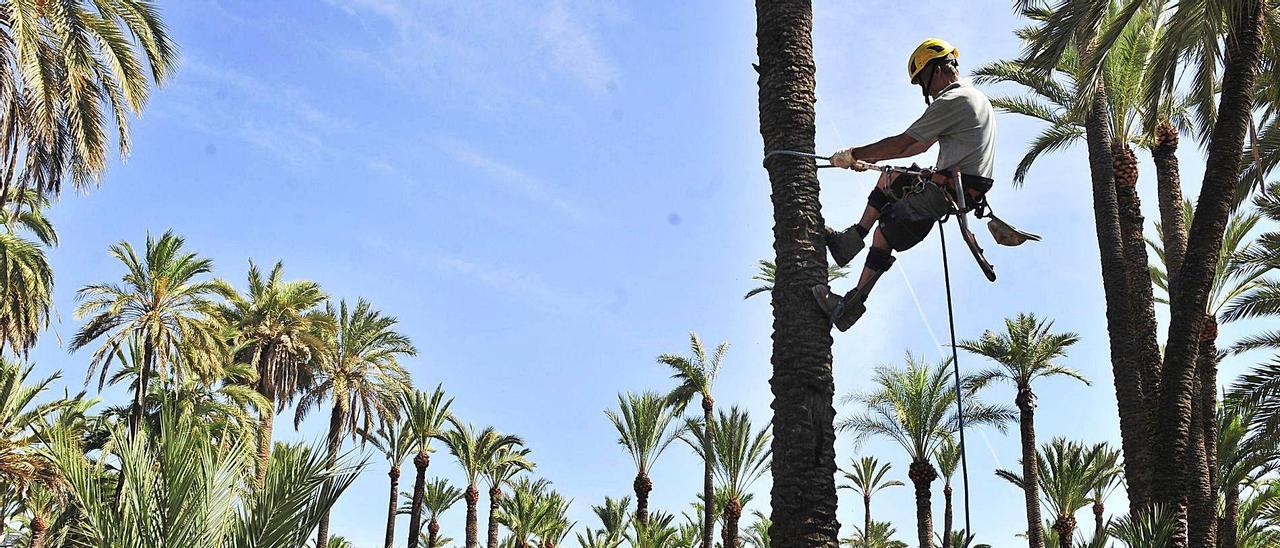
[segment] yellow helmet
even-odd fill
[[[959,50],[944,40],[936,38],[930,38],[923,41],[912,53],[908,62],[908,71],[910,80],[913,84],[917,76],[931,61],[951,56],[958,58]]]

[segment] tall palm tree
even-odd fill
[[[690,336],[691,357],[687,357],[665,354],[658,356],[658,362],[674,369],[672,377],[679,383],[667,395],[667,401],[681,413],[695,395],[700,396],[703,414],[700,448],[695,448],[704,461],[703,492],[704,501],[714,498],[713,473],[717,457],[713,444],[714,412],[714,401],[712,389],[721,366],[722,359],[728,348],[728,342],[721,342],[709,357],[699,336],[691,331]],[[714,518],[711,505],[704,505],[702,548],[713,548]]]
[[[1031,385],[1037,379],[1055,376],[1062,376],[1078,380],[1088,385],[1089,381],[1079,372],[1057,362],[1066,355],[1066,349],[1078,342],[1079,336],[1074,333],[1052,333],[1053,321],[1037,318],[1032,314],[1019,314],[1016,318],[1006,319],[1004,333],[985,332],[980,339],[960,342],[958,347],[993,360],[998,366],[974,375],[975,388],[981,388],[993,382],[1007,382],[1014,385],[1017,391],[1014,402],[1018,409],[1022,452],[1022,477],[1028,478],[1025,500],[1028,529],[1027,536],[1030,548],[1044,548],[1043,533],[1040,529],[1042,522],[1039,504],[1037,459],[1035,459],[1036,444],[1034,418],[1036,397]]]
[[[39,0],[12,0],[5,3],[5,16],[0,23],[0,52],[5,68],[0,79],[0,108],[3,114],[0,196],[7,196],[15,184],[43,195],[58,195],[64,178],[69,178],[76,190],[86,190],[98,181],[107,163],[107,152],[114,138],[123,157],[130,148],[128,115],[141,112],[153,85],[158,85],[170,74],[177,60],[177,51],[154,3],[143,0],[120,0],[109,2],[77,0],[51,3]]]
[[[512,446],[503,448],[493,453],[489,462],[486,462],[481,474],[487,484],[490,503],[488,523],[488,548],[497,548],[499,540],[497,513],[499,508],[499,504],[503,496],[502,487],[506,485],[520,473],[533,470],[536,465],[527,457],[532,450]]]
[[[333,319],[319,307],[328,298],[317,283],[307,280],[284,281],[282,263],[277,262],[265,278],[254,262],[250,261],[247,275],[248,293],[233,295],[221,310],[222,319],[236,330],[236,359],[252,366],[258,372],[254,388],[272,404],[260,411],[255,479],[260,486],[264,480],[271,449],[275,413],[282,411],[287,403],[310,386],[313,376],[313,369],[318,367],[327,341],[332,337]]]
[[[744,299],[747,299],[758,294],[767,293],[771,293],[775,284],[776,279],[776,266],[772,261],[764,260],[759,260],[758,265],[759,270],[751,279],[761,282],[761,285],[754,288],[749,291],[744,295]],[[849,271],[847,267],[842,267],[831,263],[828,267],[827,278],[829,282],[848,277]]]
[[[410,432],[411,443],[416,453],[413,461],[415,468],[415,481],[411,504],[408,543],[409,548],[417,548],[421,531],[421,518],[426,486],[426,470],[430,463],[430,454],[433,450],[431,443],[445,433],[444,424],[452,418],[450,410],[453,400],[447,397],[439,384],[432,393],[416,390],[406,389],[401,394],[400,404],[405,417],[406,429]]]
[[[775,429],[771,498],[772,539],[779,547],[832,545],[838,542],[835,436],[834,383],[832,373],[830,321],[812,301],[811,287],[826,283],[829,271],[823,237],[823,222],[815,162],[794,156],[774,155],[763,160],[770,180],[774,224],[775,282],[771,293],[774,322],[771,387]],[[756,0],[757,65],[760,131],[765,151],[785,150],[809,152],[815,151],[815,67],[812,44],[812,6],[810,0]]]
[[[864,506],[864,517],[862,529],[863,537],[862,541],[865,546],[871,541],[869,535],[872,528],[871,500],[873,496],[882,490],[892,487],[903,486],[902,482],[895,480],[886,481],[885,477],[891,469],[891,463],[882,463],[872,456],[865,456],[860,459],[853,460],[851,470],[841,470],[841,475],[848,483],[839,487],[853,490],[861,496]]]
[[[100,369],[99,385],[101,389],[112,361],[125,349],[131,339],[137,339],[142,349],[141,372],[129,418],[130,433],[136,433],[142,417],[144,401],[152,377],[170,371],[179,378],[188,372],[207,376],[220,366],[214,358],[221,355],[223,346],[220,325],[214,316],[218,297],[229,298],[234,292],[223,281],[206,278],[212,271],[212,261],[184,249],[185,239],[168,230],[159,238],[147,237],[143,256],[139,257],[130,243],[122,241],[110,247],[110,253],[126,267],[120,284],[104,283],[87,285],[77,292],[76,318],[88,320],[72,339],[69,347],[73,352],[103,338],[102,345],[91,355],[88,378]],[[185,367],[172,367],[179,362]]]
[[[899,444],[911,460],[909,476],[915,487],[917,522],[917,537],[922,547],[930,546],[933,538],[930,485],[937,477],[937,471],[930,462],[936,450],[957,428],[956,401],[960,398],[966,427],[993,426],[1003,432],[1014,414],[1010,408],[987,405],[978,400],[970,374],[963,377],[964,394],[957,394],[952,383],[950,359],[936,365],[921,361],[908,354],[904,369],[883,366],[876,368],[873,381],[875,387],[872,392],[852,395],[846,399],[865,406],[865,411],[843,420],[839,429],[854,433],[856,442],[860,444],[871,437],[884,436]]]
[[[416,448],[413,432],[403,417],[387,417],[384,426],[371,431],[360,428],[359,432],[364,441],[371,444],[381,452],[388,462],[389,468],[388,475],[390,483],[387,517],[384,540],[384,548],[391,548],[394,544],[395,527],[398,510],[399,481],[401,473],[401,464]]]
[[[326,400],[332,401],[327,439],[330,463],[336,462],[344,436],[356,441],[360,429],[368,431],[399,414],[398,397],[410,384],[408,372],[399,364],[399,359],[418,353],[409,338],[395,330],[398,320],[373,309],[367,301],[360,298],[354,308],[349,308],[344,299],[337,307],[326,303],[326,313],[334,319],[336,330],[325,346],[315,383],[301,396],[295,415],[296,428],[312,409],[318,407]],[[320,521],[317,536],[317,546],[326,546],[328,541],[329,516],[327,511]]]
[[[1072,548],[1076,521],[1075,514],[1090,503],[1090,496],[1105,474],[1108,465],[1114,466],[1114,461],[1109,461],[1107,444],[1101,443],[1091,446],[1057,437],[1046,443],[1036,455],[1040,469],[1039,481],[1045,504],[1054,515],[1053,527],[1059,548]],[[1005,470],[997,470],[996,474],[1025,490],[1028,484],[1021,475]]]
[[[663,397],[651,391],[641,393],[629,393],[618,396],[618,410],[606,409],[605,413],[619,433],[618,443],[628,451],[636,467],[636,475],[633,484],[637,502],[636,520],[641,523],[648,523],[648,496],[653,487],[649,472],[659,456],[678,436],[680,429],[676,420],[678,415]]]
[[[455,417],[448,417],[452,428],[439,435],[440,439],[446,444],[462,469],[467,480],[467,484],[464,496],[467,508],[466,527],[466,548],[475,548],[479,547],[477,524],[477,504],[479,497],[477,482],[486,464],[492,460],[494,454],[503,449],[524,444],[518,436],[501,434],[491,427],[486,427],[478,432],[473,425],[460,423]]]
[[[47,328],[52,301],[53,274],[44,249],[56,246],[58,241],[56,232],[48,219],[42,213],[49,204],[47,199],[31,190],[18,195],[15,189],[8,198],[9,206],[0,210],[4,229],[0,234],[0,353],[7,347],[16,355],[23,355],[34,345],[39,334]]]
[[[772,453],[770,446],[771,436],[769,425],[753,432],[750,417],[746,411],[734,406],[727,412],[721,410],[711,431],[711,450],[717,454],[715,474],[720,485],[718,491],[725,498],[722,543],[723,548],[738,548],[739,522],[752,484],[766,472],[770,464]],[[692,433],[697,429],[686,429],[680,436],[702,456],[702,437]],[[713,511],[703,514],[715,516]],[[704,503],[704,507],[715,507]]]
[[[463,489],[451,485],[445,478],[437,478],[427,483],[425,487],[425,493],[421,501],[426,510],[429,523],[427,529],[428,538],[426,544],[426,548],[433,548],[439,544],[439,533],[440,527],[438,521],[439,517],[463,497]]]
[[[935,450],[934,458],[944,483],[943,493],[944,497],[944,524],[941,534],[942,548],[960,548],[952,542],[953,530],[953,506],[952,497],[953,493],[951,480],[960,463],[962,456],[960,446],[955,442],[954,437],[948,436]]]

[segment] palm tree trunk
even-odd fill
[[[1138,178],[1137,159],[1131,148],[1121,141],[1114,141],[1112,152],[1117,202],[1117,210],[1124,250],[1130,325],[1132,337],[1129,341],[1132,361],[1138,365],[1148,409],[1155,409],[1162,364],[1160,354],[1154,305],[1154,296],[1146,243],[1143,230],[1145,221],[1141,211],[1141,202],[1136,189]]]
[[[1105,92],[1105,84],[1100,76],[1085,123],[1095,220],[1106,308],[1106,317],[1125,468],[1131,511],[1136,513],[1147,506],[1151,485],[1150,462],[1150,421],[1139,364],[1133,363],[1130,341],[1132,337],[1127,290],[1126,263],[1120,225],[1112,159],[1108,101]],[[1088,56],[1087,47],[1083,43],[1080,47],[1082,58]]]
[[[1214,343],[1217,333],[1215,319],[1210,315],[1205,316],[1197,362],[1197,374],[1193,384],[1193,400],[1191,430],[1189,443],[1190,489],[1188,495],[1188,538],[1190,546],[1217,546],[1217,500],[1214,480],[1216,463],[1210,457],[1210,451],[1216,451],[1216,429],[1213,425],[1216,421],[1216,347]],[[1215,440],[1206,439],[1212,434]]]
[[[388,473],[390,481],[389,498],[388,504],[387,519],[385,530],[384,548],[392,548],[394,544],[394,537],[396,521],[396,515],[398,499],[398,485],[400,474],[400,466],[393,463]]]
[[[1064,515],[1059,515],[1055,521],[1053,527],[1058,537],[1058,548],[1073,548],[1072,540],[1076,523],[1074,516]]]
[[[1103,546],[1102,542],[1106,537],[1105,523],[1104,518],[1105,509],[1103,503],[1095,501],[1092,507],[1094,518],[1095,528],[1093,546]]]
[[[774,396],[771,535],[775,548],[837,546],[838,540],[834,417],[830,322],[813,300],[810,288],[826,283],[827,264],[815,166],[811,160],[775,154],[764,162],[769,174],[774,212],[774,243],[776,271],[773,292],[774,323],[771,388]],[[814,151],[815,68],[811,43],[812,13],[810,0],[756,0],[760,129],[765,150]]]
[[[425,475],[430,462],[429,455],[426,451],[420,449],[414,459],[416,471],[410,517],[408,543],[408,548],[418,548],[422,522],[423,500],[425,496]]]
[[[951,536],[953,525],[953,504],[952,497],[953,491],[950,481],[947,481],[943,488],[944,500],[944,525],[942,541],[942,548],[951,548]]]
[[[637,504],[636,517],[637,521],[643,524],[648,524],[648,496],[652,488],[652,482],[645,472],[638,472],[633,482],[633,488],[636,494]],[[706,504],[712,504],[711,501]]]
[[[1015,402],[1020,412],[1021,455],[1024,497],[1027,522],[1027,535],[1029,548],[1044,548],[1043,520],[1041,514],[1039,496],[1039,475],[1036,448],[1037,447],[1034,420],[1035,397],[1030,386],[1020,386]]]
[[[260,416],[258,429],[257,467],[255,480],[260,490],[265,485],[272,446],[273,426],[275,410],[275,400],[269,396],[266,390],[260,382],[258,392],[266,398],[268,403],[264,408],[259,410]]]
[[[712,437],[714,401],[710,395],[703,394],[702,403],[704,418],[703,450],[704,460],[703,492],[704,496],[703,536],[702,543],[703,548],[714,548],[713,543],[715,522],[714,517],[714,505],[713,466],[716,458],[712,443]],[[725,548],[730,548],[727,544]]]
[[[915,487],[915,495],[917,519],[917,533],[921,548],[931,548],[933,532],[931,502],[931,489],[930,484],[937,479],[936,469],[926,461],[914,460],[909,467],[909,477]]]
[[[1167,120],[1162,120],[1156,128],[1156,144],[1151,150],[1156,169],[1157,194],[1164,251],[1164,258],[1169,288],[1174,284],[1186,250],[1186,229],[1180,179],[1180,168],[1176,154],[1179,138],[1177,129]]]
[[[1209,294],[1240,168],[1244,137],[1252,113],[1254,85],[1260,61],[1262,0],[1252,0],[1234,10],[1227,38],[1227,51],[1217,119],[1212,130],[1204,179],[1195,217],[1189,232],[1187,251],[1180,272],[1180,282],[1172,288],[1170,309],[1171,319],[1153,448],[1161,464],[1155,471],[1152,494],[1155,501],[1173,505],[1182,505],[1188,486],[1187,446],[1189,442],[1193,383],[1200,336]],[[1181,534],[1172,542],[1175,548],[1185,545],[1185,536]]]
[[[468,486],[463,497],[466,503],[466,523],[465,527],[466,543],[467,548],[479,548],[478,533],[478,515],[477,506],[479,498],[479,492],[473,481]]]
[[[44,517],[37,513],[33,518],[31,524],[31,531],[30,548],[44,548],[45,544],[45,539],[47,535],[48,525]]]
[[[1208,478],[1211,493],[1216,498],[1218,492],[1217,477],[1217,462],[1218,424],[1217,415],[1218,403],[1217,399],[1218,393],[1217,381],[1219,356],[1216,341],[1218,333],[1218,322],[1212,314],[1207,314],[1202,332],[1197,366],[1201,385],[1201,407],[1203,431],[1202,436],[1205,449]]]
[[[148,341],[143,343],[143,354],[138,373],[139,379],[135,387],[135,395],[130,409],[129,422],[129,434],[136,436],[139,431],[144,411],[146,394],[149,387],[150,378],[153,367],[153,359],[154,351],[152,343]]]
[[[332,408],[329,427],[327,460],[328,468],[331,472],[336,468],[337,457],[341,444],[341,438],[345,413],[342,398],[335,398],[335,402]],[[328,547],[330,510],[326,509],[322,514],[318,528],[316,546],[320,548]]]
[[[502,495],[500,487],[496,485],[489,489],[489,511],[487,527],[487,548],[497,548],[499,540],[499,531],[497,517],[499,502]]]
[[[864,494],[863,497],[865,511],[864,514],[863,541],[863,548],[867,547],[869,544],[869,538],[872,521],[871,506],[871,496],[868,494]]]
[[[428,526],[428,541],[429,545],[425,548],[434,548],[439,544],[439,540],[438,536],[440,527],[437,520],[433,516]]]
[[[1238,485],[1227,485],[1224,491],[1224,509],[1221,524],[1221,532],[1219,539],[1219,548],[1238,548],[1238,526],[1240,507],[1240,489]]]
[[[736,498],[728,501],[725,510],[725,523],[722,538],[723,548],[738,548],[739,527],[739,523],[742,511],[742,503]]]

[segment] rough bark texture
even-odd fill
[[[1041,515],[1039,496],[1038,465],[1036,449],[1037,445],[1034,422],[1035,398],[1030,386],[1021,386],[1014,401],[1020,412],[1021,459],[1024,482],[1024,495],[1027,523],[1027,537],[1029,548],[1044,548],[1043,523]]]
[[[48,528],[48,524],[43,516],[36,514],[33,518],[31,524],[31,531],[30,548],[44,548]]]
[[[953,491],[952,487],[949,481],[944,486],[943,492],[944,496],[944,526],[942,540],[942,548],[952,548],[951,543],[951,536],[953,525],[953,503],[952,499]]]
[[[1214,340],[1217,335],[1216,320],[1211,316],[1206,316],[1201,336],[1197,366],[1197,373],[1193,383],[1193,401],[1191,431],[1189,443],[1190,488],[1188,495],[1188,537],[1190,546],[1217,546],[1217,498],[1214,482],[1216,466],[1214,455],[1216,451],[1216,347]]]
[[[638,473],[633,482],[633,488],[637,498],[636,520],[644,524],[648,524],[648,498],[649,494],[652,489],[652,482],[645,472]]]
[[[932,548],[933,527],[931,509],[931,483],[938,478],[936,470],[928,461],[913,461],[909,467],[909,478],[912,482],[915,490],[915,495],[917,519],[917,533],[921,548]]]
[[[384,548],[392,548],[394,544],[395,525],[398,497],[398,484],[401,471],[399,464],[393,464],[388,473],[390,483],[387,519],[385,530]]]
[[[1092,506],[1092,510],[1094,517],[1094,543],[1100,546],[1105,544],[1098,544],[1105,542],[1101,539],[1106,539],[1106,525],[1104,516],[1105,510],[1104,505],[1100,502],[1095,502]]]
[[[819,188],[814,161],[777,154],[765,160],[772,191],[776,276],[772,297],[774,313],[771,387],[773,395],[773,448],[770,534],[775,548],[838,546],[834,417],[830,322],[812,298],[811,287],[826,283],[827,261],[822,236],[823,221],[819,201]],[[811,39],[812,17],[810,0],[757,0],[757,22],[760,128],[765,150],[814,151],[815,70]]]
[[[1141,202],[1137,192],[1138,172],[1137,159],[1131,148],[1120,142],[1113,142],[1112,154],[1117,202],[1117,210],[1125,259],[1125,274],[1127,285],[1129,329],[1132,335],[1129,343],[1132,362],[1138,365],[1148,409],[1155,409],[1162,364],[1157,335],[1158,326],[1155,318],[1154,295],[1146,243],[1143,230],[1145,220],[1141,211]]]
[[[1135,513],[1147,506],[1151,486],[1150,453],[1150,420],[1139,366],[1132,361],[1127,281],[1114,178],[1108,104],[1105,93],[1105,85],[1100,78],[1085,122],[1094,206],[1095,226],[1099,247],[1109,344],[1120,425],[1122,450],[1131,511]],[[1087,50],[1082,48],[1081,57],[1087,57]]]
[[[1210,486],[1210,492],[1214,494],[1215,499],[1219,490],[1217,473],[1218,433],[1219,425],[1217,419],[1218,399],[1218,390],[1217,381],[1219,356],[1216,341],[1218,334],[1218,324],[1215,316],[1207,315],[1202,333],[1197,367],[1201,385],[1201,412],[1205,418],[1202,424],[1203,431],[1202,435],[1205,448],[1208,481]]]
[[[1259,62],[1262,4],[1257,0],[1248,2],[1235,10],[1229,29],[1218,115],[1211,134],[1204,178],[1195,217],[1188,234],[1187,251],[1180,272],[1180,282],[1172,288],[1170,312],[1171,318],[1153,448],[1161,466],[1155,468],[1152,494],[1155,501],[1173,505],[1179,504],[1188,487],[1187,448],[1191,434],[1192,396],[1200,334],[1210,290],[1240,168],[1244,137],[1251,114],[1254,86]],[[1179,535],[1173,546],[1182,547],[1185,536]]]
[[[863,547],[868,546],[869,542],[869,537],[872,520],[871,507],[871,499],[870,495],[864,495],[863,497],[865,513],[864,514],[863,541]]]
[[[480,495],[474,483],[468,485],[464,495],[464,499],[466,504],[466,515],[465,536],[467,548],[479,548],[477,506]]]
[[[271,452],[274,416],[274,402],[267,400],[271,403],[261,411],[258,430],[257,467],[255,480],[259,488],[264,487]]]
[[[408,548],[418,548],[422,521],[423,501],[425,494],[426,471],[430,463],[429,453],[420,450],[414,459],[415,470],[415,482],[411,506],[408,536]]]
[[[704,417],[703,449],[704,461],[703,493],[704,497],[703,534],[703,548],[713,548],[713,538],[715,524],[714,511],[714,506],[711,502],[715,497],[713,481],[713,466],[716,458],[711,441],[712,437],[714,401],[710,395],[704,394],[702,398],[702,405]]]
[[[725,513],[725,525],[722,534],[722,542],[724,548],[738,548],[739,545],[738,540],[739,523],[742,512],[742,507],[741,502],[735,499],[730,501],[726,504]]]
[[[1226,486],[1224,494],[1224,510],[1221,522],[1221,529],[1219,537],[1219,548],[1238,548],[1238,524],[1240,508],[1240,488],[1236,485]]]
[[[1073,548],[1072,540],[1076,523],[1074,516],[1060,515],[1055,521],[1053,527],[1058,537],[1058,548]]]
[[[487,528],[487,548],[497,548],[499,541],[499,530],[497,516],[499,504],[502,494],[500,487],[494,486],[489,489],[489,510]]]
[[[1179,138],[1176,128],[1165,119],[1156,127],[1156,143],[1152,150],[1152,156],[1156,167],[1158,208],[1159,208],[1166,270],[1171,288],[1182,263],[1186,248],[1186,228],[1183,207],[1184,207],[1180,179],[1180,170],[1176,154]]]
[[[335,470],[337,457],[341,446],[342,426],[345,415],[345,410],[342,404],[343,400],[337,399],[331,410],[326,459],[329,471]],[[326,510],[322,515],[319,523],[317,535],[317,547],[328,547],[330,511]]]
[[[435,548],[439,543],[439,533],[440,527],[436,519],[432,518],[428,526],[428,548]]]

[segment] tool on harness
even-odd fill
[[[1018,246],[1028,241],[1041,241],[1041,236],[1033,233],[1023,231],[1007,223],[995,215],[994,212],[988,212],[984,215],[990,218],[987,224],[987,227],[993,238],[998,244],[1010,247]]]

